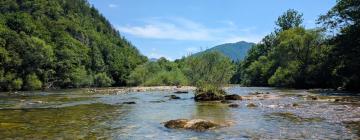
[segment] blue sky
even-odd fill
[[[111,23],[116,29],[139,49],[141,53],[151,58],[165,57],[172,60],[224,43],[229,43],[241,41],[258,42],[261,38],[270,33],[274,30],[274,21],[284,12],[288,9],[294,9],[304,13],[304,24],[306,28],[313,28],[318,26],[315,23],[319,15],[326,13],[329,9],[335,5],[336,0],[89,0],[90,4],[94,5]]]

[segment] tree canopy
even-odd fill
[[[16,1],[12,0],[1,0],[0,4],[0,90],[33,90],[52,87],[64,87],[109,86],[125,86],[130,73],[136,66],[145,62],[146,60],[131,43],[122,37],[100,13],[85,0],[20,0]]]

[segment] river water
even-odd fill
[[[117,94],[91,93],[85,89],[50,91],[52,92],[22,92],[14,94],[8,93],[0,93],[0,139],[117,139],[121,140],[125,139],[190,139],[194,140],[199,139],[360,139],[360,99],[358,95],[343,93],[311,93],[304,90],[291,90],[271,88],[245,87],[234,86],[226,89],[228,93],[245,96],[255,92],[268,92],[278,98],[244,100],[231,102],[241,105],[237,108],[231,108],[226,104],[218,102],[194,102],[192,92],[185,94],[175,94],[171,91],[132,92],[125,94]],[[204,119],[213,121],[217,123],[227,123],[231,122],[231,126],[200,132],[186,130],[165,128],[162,123],[174,119]],[[177,95],[182,99],[176,100],[170,100],[168,95]],[[254,108],[246,107],[250,102],[259,106]],[[125,102],[136,102],[136,104],[122,104]]]

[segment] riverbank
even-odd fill
[[[120,94],[132,92],[141,92],[158,91],[164,91],[183,92],[187,92],[192,91],[196,89],[196,87],[190,86],[155,86],[149,87],[139,86],[137,87],[119,87],[101,88],[86,88],[88,92],[92,93],[96,93],[113,94]]]

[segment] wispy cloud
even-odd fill
[[[256,30],[256,27],[238,28],[234,22],[230,21],[223,21],[219,27],[208,27],[202,24],[188,19],[182,18],[149,18],[151,19],[144,20],[142,25],[133,25],[119,26],[117,29],[121,32],[135,36],[144,38],[155,39],[168,39],[175,40],[198,41],[208,41],[223,42],[229,40],[233,40],[237,38],[242,39],[246,41],[253,41],[257,42],[261,39],[247,36],[257,36],[251,34],[251,31]],[[236,41],[242,41],[241,39]]]
[[[115,4],[109,4],[108,7],[111,8],[117,8],[119,6]]]

